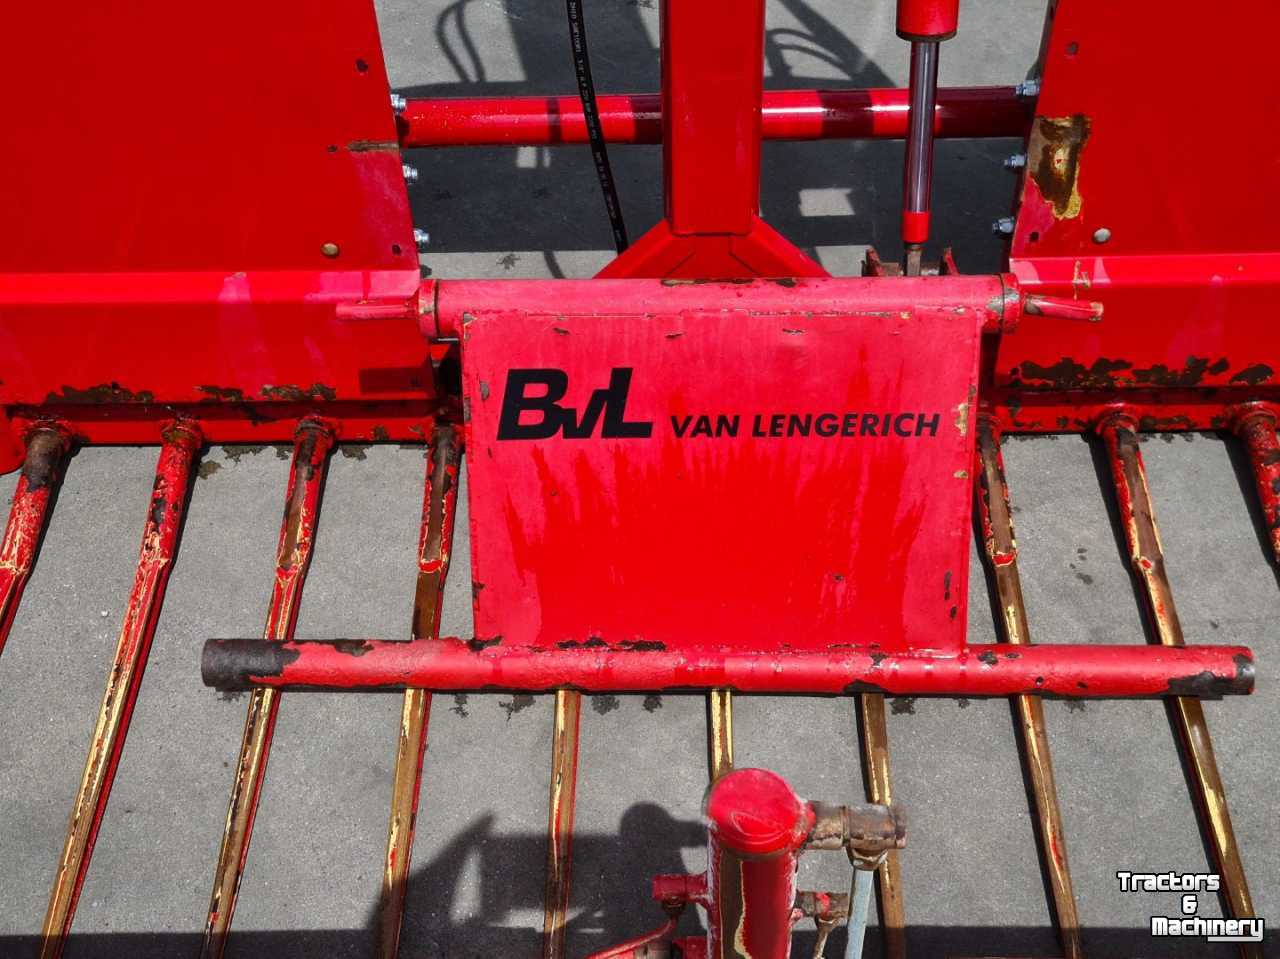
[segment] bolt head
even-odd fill
[[[1112,235],[1110,229],[1103,227],[1095,231],[1092,238],[1095,243],[1103,244],[1109,241]]]
[[[1026,167],[1028,158],[1026,154],[1021,153],[1008,156],[1003,162],[1005,168],[1011,170],[1018,170]]]
[[[324,242],[321,247],[321,251],[323,255],[329,258],[336,258],[340,252],[339,244],[332,242]]]
[[[1004,217],[999,219],[992,224],[992,229],[993,233],[1003,236],[1008,236],[1013,234],[1015,226],[1015,220],[1011,217]]]
[[[415,228],[413,232],[414,241],[416,246],[419,251],[424,251],[428,246],[430,241],[430,237],[427,231]]]
[[[417,183],[419,176],[418,170],[412,166],[406,164],[402,166],[402,170],[404,178],[408,183]]]
[[[407,108],[407,102],[405,97],[399,94],[393,93],[390,96],[391,107],[396,114],[402,113]]]

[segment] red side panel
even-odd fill
[[[85,4],[70,11],[46,4],[18,5],[6,26],[11,42],[0,66],[4,175],[0,183],[0,349],[6,358],[0,405],[133,403],[113,414],[111,436],[75,424],[96,439],[130,439],[127,423],[143,404],[262,402],[257,418],[270,415],[269,404],[291,398],[393,401],[424,398],[425,345],[410,322],[340,322],[338,307],[368,299],[408,305],[417,291],[419,269],[373,5],[365,0],[262,3],[232,0],[207,8],[142,0],[125,4]],[[257,427],[241,408],[238,418],[245,435]]]
[[[847,644],[956,649],[963,640],[972,439],[967,430],[975,390],[981,308],[959,302],[913,306],[912,296],[931,282],[862,279],[677,285],[645,281],[563,281],[558,284],[460,282],[441,285],[441,309],[462,315],[477,637],[519,645],[583,644],[677,649],[719,643],[752,650],[825,650]],[[997,278],[965,279],[976,305],[998,298]]]
[[[1280,34],[1280,7],[1271,0],[1244,0],[1212,13],[1145,0],[1124,3],[1076,0],[1059,4],[1046,49],[1043,83],[1028,149],[1028,162],[1010,265],[1027,291],[1102,301],[1106,311],[1102,323],[1069,325],[1030,316],[1000,347],[996,381],[1018,392],[1219,386],[1243,393],[1274,393],[1280,354],[1274,314],[1280,298],[1280,265],[1275,226],[1280,217],[1280,139],[1280,116],[1271,61],[1241,48],[1241,29],[1258,38]],[[1196,63],[1214,65],[1208,80],[1189,67],[1186,55],[1193,51]]]

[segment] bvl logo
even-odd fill
[[[559,434],[566,439],[586,439],[592,437],[598,423],[603,423],[599,436],[607,439],[650,438],[654,423],[647,421],[626,421],[625,411],[633,370],[629,368],[615,368],[611,370],[608,387],[593,390],[580,418],[576,408],[559,404],[568,389],[568,375],[562,369],[545,368],[541,369],[512,369],[508,372],[497,436],[498,440],[543,440]]]

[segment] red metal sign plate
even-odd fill
[[[567,283],[564,298],[536,297],[534,287],[505,283],[511,294],[468,309],[466,292],[456,294],[464,313],[463,366],[470,414],[468,451],[477,637],[522,645],[670,648],[715,644],[762,651],[827,649],[849,644],[952,649],[963,641],[972,440],[968,431],[977,365],[979,321],[974,309],[887,309],[866,300],[866,280],[833,281],[794,290],[801,281],[666,286],[646,281],[593,282],[599,309],[578,308]]]

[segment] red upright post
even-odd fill
[[[664,1],[662,11],[662,105],[666,217],[600,273],[601,277],[733,278],[755,276],[824,276],[826,271],[759,218],[760,147],[762,131],[764,0],[701,0],[697,3]]]
[[[816,818],[812,807],[799,798],[782,776],[760,769],[741,769],[723,775],[709,790],[703,809],[708,826],[707,952],[710,959],[735,959],[741,957],[784,959],[790,954],[793,904],[795,900],[797,860]]]

